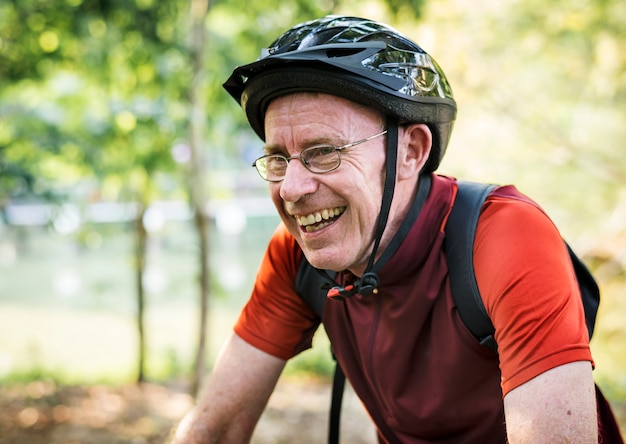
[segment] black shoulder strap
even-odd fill
[[[458,192],[450,215],[446,225],[446,237],[445,246],[453,296],[459,315],[466,326],[480,342],[481,344],[495,351],[497,347],[493,334],[494,328],[484,306],[475,278],[473,262],[473,248],[476,229],[483,202],[495,187],[495,185],[459,181]]]
[[[337,273],[328,270],[324,271],[314,268],[303,255],[301,263],[296,276],[295,285],[296,292],[321,319],[328,291],[330,287],[330,283],[335,277]],[[326,272],[326,276],[322,275]]]
[[[484,306],[477,284],[474,272],[473,259],[473,250],[476,228],[483,203],[496,185],[491,185],[461,181],[459,185],[458,193],[446,227],[446,253],[453,295],[460,317],[466,326],[480,342],[484,346],[497,352],[497,344],[494,337],[494,328]],[[593,335],[596,316],[600,300],[600,294],[598,286],[594,278],[585,265],[564,240],[577,278],[581,295],[589,337]]]
[[[295,287],[298,294],[321,319],[326,301],[329,284],[328,278],[335,279],[336,274],[335,272],[325,271],[328,277],[323,276],[324,271],[318,270],[311,266],[307,259],[303,256],[296,278]],[[335,362],[335,366],[329,415],[328,438],[328,444],[339,444],[341,408],[345,382],[345,376],[338,362]]]
[[[577,279],[581,295],[585,316],[588,333],[590,340],[593,335],[596,317],[600,301],[600,291],[596,281],[591,273],[579,257],[575,253],[569,245],[565,241]]]

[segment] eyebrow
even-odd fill
[[[324,137],[318,137],[318,138],[307,140],[302,146],[301,151],[307,148],[319,145],[325,145],[340,146],[343,144],[337,144],[331,141],[330,138]],[[275,154],[286,153],[287,150],[283,147],[279,145],[272,144],[268,145],[267,144],[262,147],[262,151],[266,154]]]
[[[270,154],[277,154],[282,152],[283,151],[281,147],[277,145],[264,145],[262,148],[262,152],[267,155]]]

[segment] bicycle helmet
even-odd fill
[[[440,67],[423,49],[388,25],[357,17],[329,16],[297,25],[284,33],[266,49],[262,50],[260,58],[255,62],[236,68],[223,87],[240,103],[254,131],[265,141],[264,116],[269,102],[277,97],[296,92],[322,92],[342,97],[377,109],[386,115],[395,117],[400,123],[415,122],[428,124],[433,134],[433,148],[424,171],[431,172],[437,168],[446,150],[456,113],[456,106],[449,83]]]

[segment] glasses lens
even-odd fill
[[[336,147],[329,145],[321,145],[308,148],[301,152],[301,157],[308,169],[313,172],[320,173],[332,171],[338,167],[340,163],[340,158]]]
[[[278,155],[270,155],[257,160],[256,165],[259,172],[262,177],[266,180],[273,181],[282,179],[285,175],[286,169],[288,164],[287,160],[283,157]]]

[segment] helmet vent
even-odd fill
[[[333,48],[335,49],[329,49],[325,52],[328,58],[333,58],[348,57],[363,51],[363,49],[361,48],[343,48],[337,49]]]

